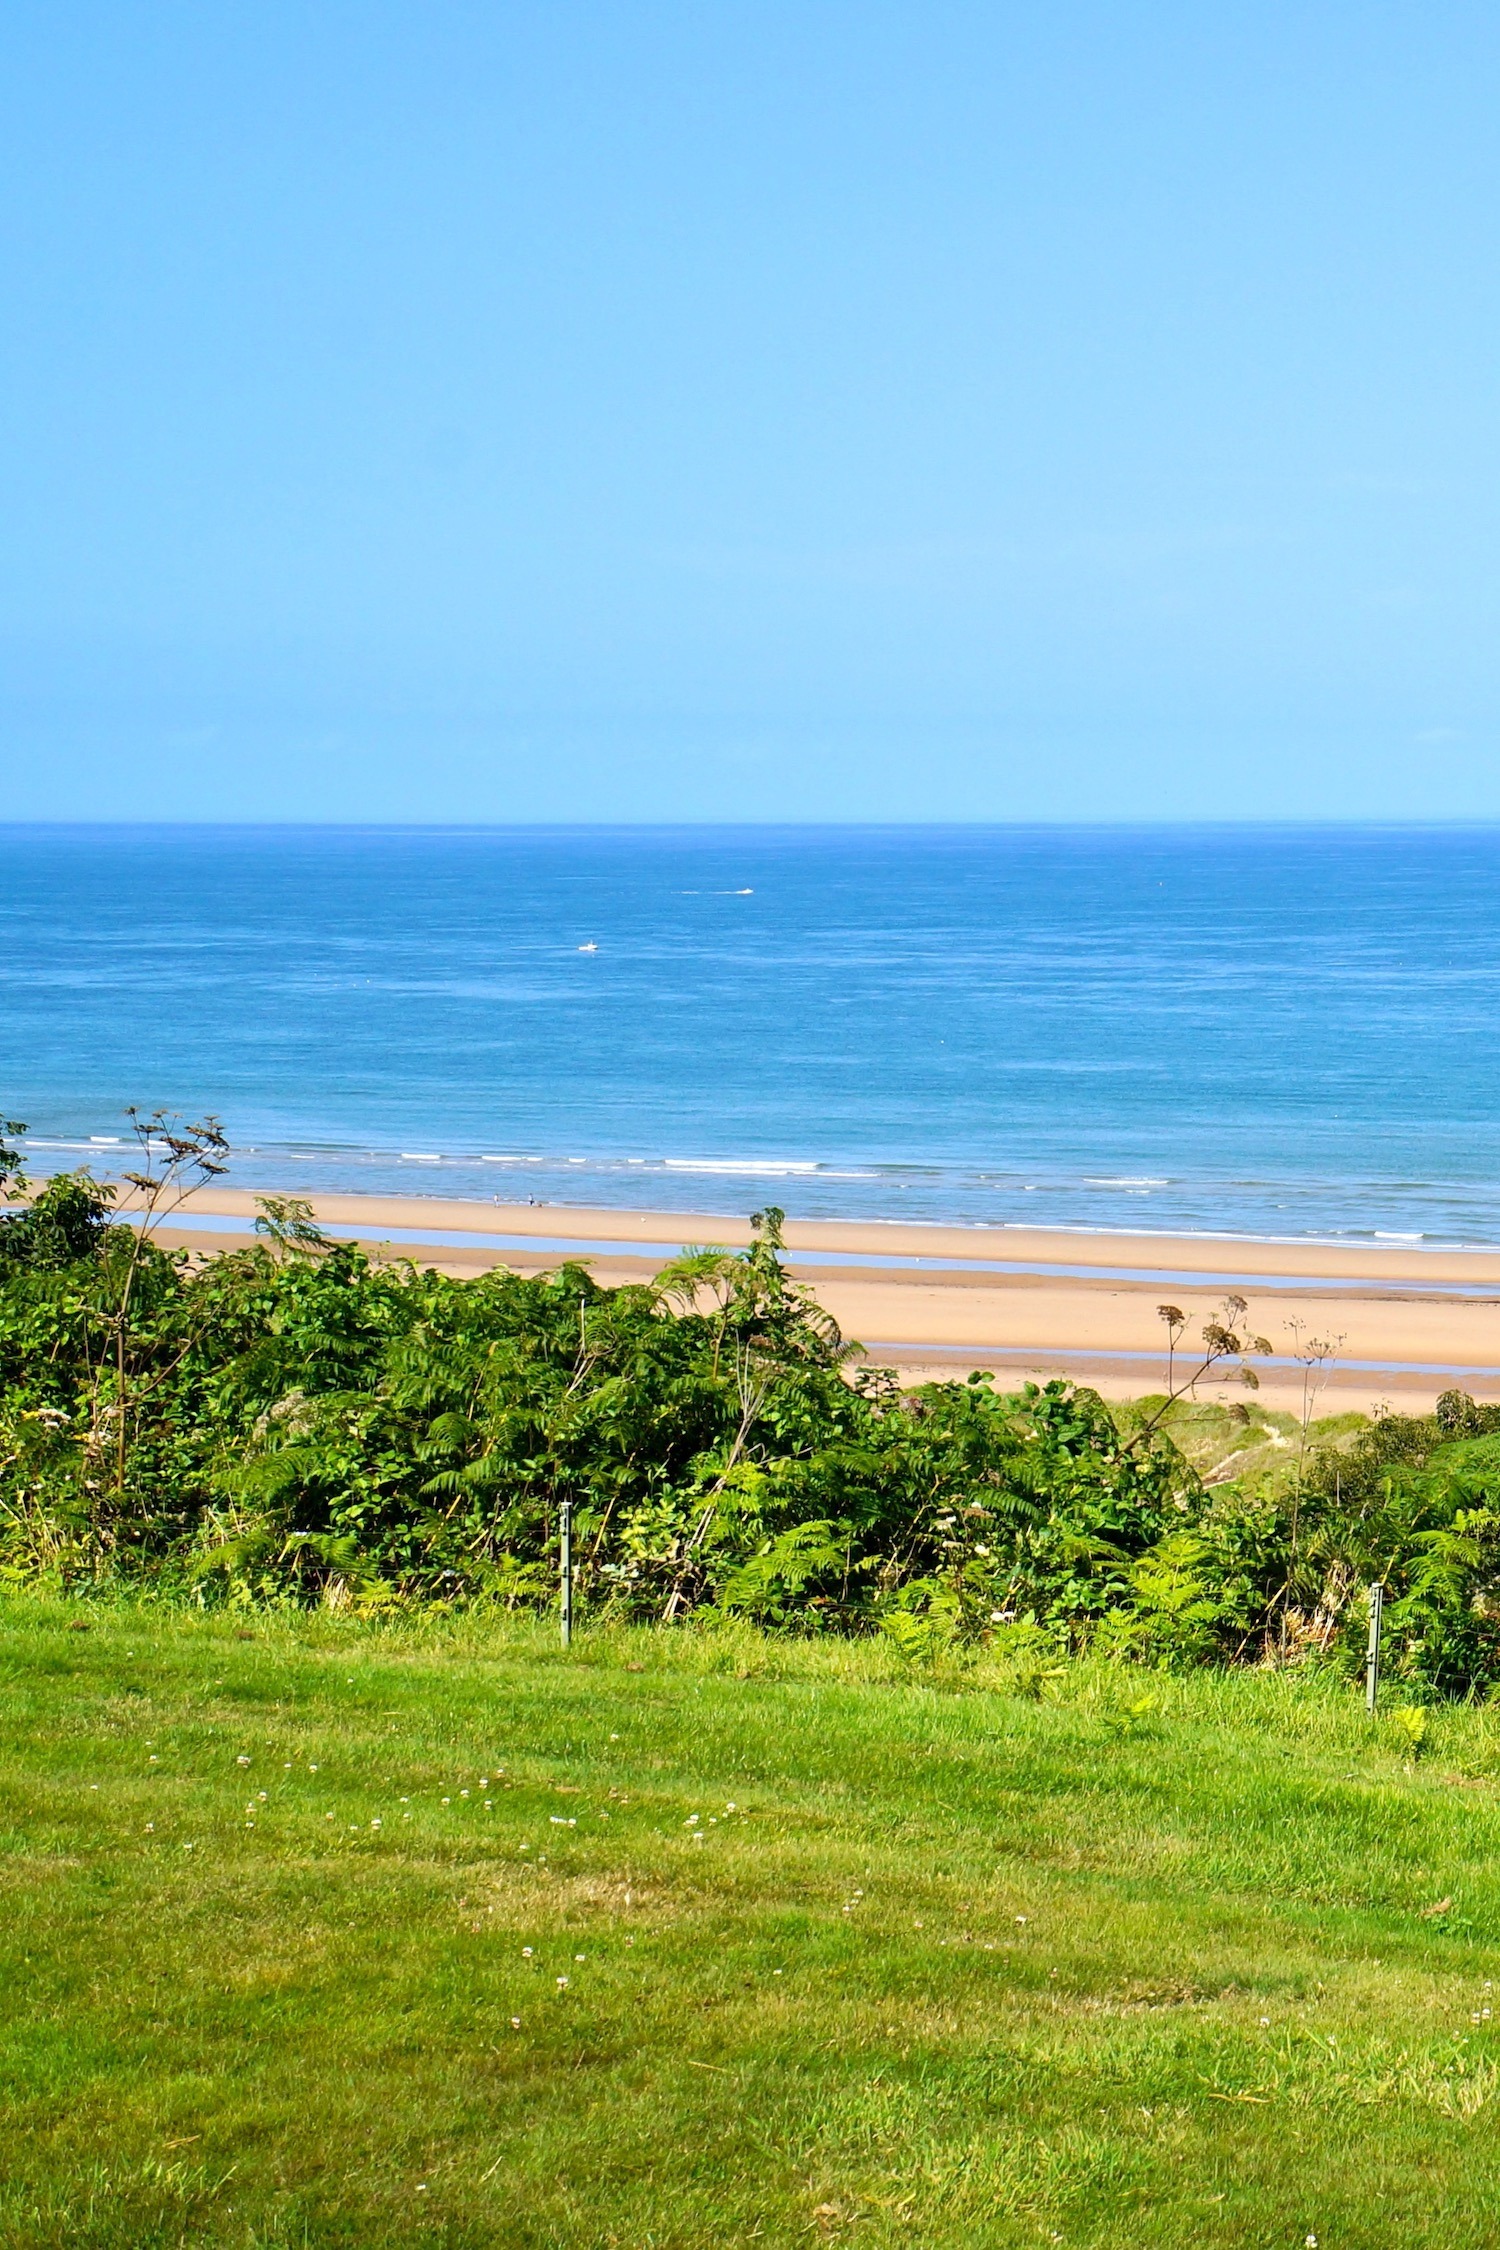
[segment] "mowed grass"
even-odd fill
[[[243,1623],[95,1607],[82,1613],[19,1602],[3,1607],[3,2244],[707,2245],[753,2243],[1369,2246],[1494,2244],[1500,2206],[1500,2035],[1490,2014],[1500,1931],[1500,1730],[1486,1711],[1434,1714],[1420,1761],[1345,1688],[1267,1675],[1168,1680],[1081,1667],[1038,1702],[971,1675],[914,1679],[880,1648],[774,1643],[743,1632],[581,1633],[565,1657],[548,1630],[469,1623],[406,1632],[318,1618]]]

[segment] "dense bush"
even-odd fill
[[[884,1629],[914,1661],[987,1638],[1039,1689],[1056,1654],[1086,1641],[1147,1663],[1303,1656],[1353,1664],[1362,1646],[1364,1585],[1386,1582],[1393,1663],[1415,1693],[1483,1693],[1500,1673],[1500,1414],[1452,1397],[1433,1420],[1387,1418],[1330,1449],[1290,1447],[1274,1471],[1204,1485],[1156,1404],[1114,1411],[1091,1392],[1057,1383],[1004,1396],[983,1376],[902,1393],[889,1375],[856,1368],[834,1325],[783,1268],[777,1213],[763,1214],[748,1253],[695,1253],[645,1285],[604,1289],[577,1263],[536,1279],[499,1270],[469,1280],[387,1263],[321,1237],[300,1205],[268,1200],[257,1246],[207,1257],[168,1252],[111,1213],[111,1192],[76,1174],[55,1180],[0,1221],[0,1570],[11,1582],[128,1583],[217,1602],[534,1603],[552,1591],[560,1503],[572,1503],[580,1599],[614,1614],[667,1619],[706,1604],[805,1631]]]

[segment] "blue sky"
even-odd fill
[[[958,5],[955,0],[543,0],[539,2],[12,0],[0,17],[0,709],[8,816],[444,820],[1500,816],[1500,134],[1500,17],[1476,5]]]

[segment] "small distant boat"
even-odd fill
[[[580,953],[595,954],[599,949],[596,943],[591,941],[577,947],[577,949]]]

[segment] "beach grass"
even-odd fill
[[[1500,1722],[1483,1708],[1366,1720],[1356,1691],[1327,1678],[1246,1672],[1173,1678],[1081,1664],[1030,1697],[981,1664],[913,1675],[881,1644],[775,1641],[742,1629],[580,1632],[566,1655],[549,1626],[469,1619],[406,1627],[319,1616],[221,1617],[17,1599],[0,1606],[5,1995],[0,2244],[513,2245],[925,2244],[1461,2246],[1493,2243],[1500,2192]]]

